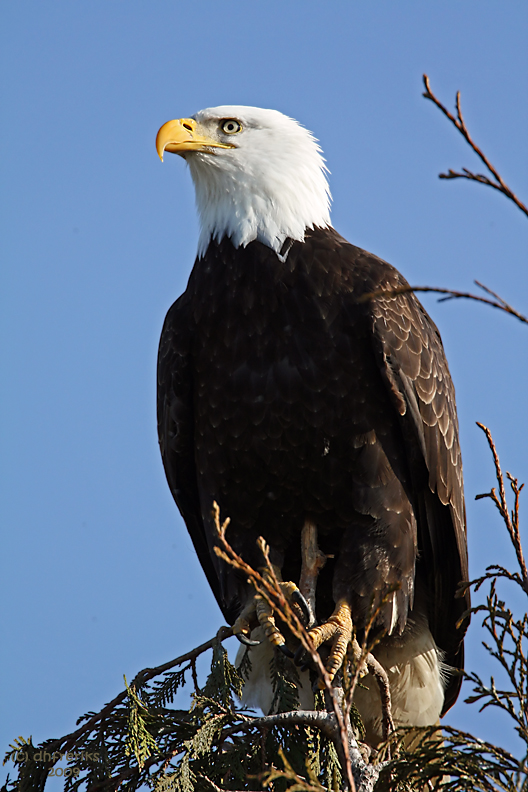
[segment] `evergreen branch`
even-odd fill
[[[379,749],[379,759],[385,760],[389,745],[396,743],[397,749],[396,759],[384,764],[379,782],[388,784],[388,788],[396,790],[405,789],[421,790],[429,788],[455,792],[499,792],[521,792],[522,787],[515,784],[516,773],[520,777],[528,772],[525,762],[518,760],[507,751],[492,744],[476,738],[467,732],[444,726],[441,731],[435,726],[419,729],[400,729]]]
[[[154,706],[162,706],[173,702],[174,698],[178,689],[186,684],[186,672],[192,669],[192,662],[175,672],[166,673],[163,680],[154,682],[154,688],[149,697],[149,702]],[[196,686],[195,692],[199,692]]]
[[[149,711],[144,703],[139,697],[133,685],[129,687],[125,675],[124,679],[129,699],[129,708],[128,731],[126,742],[125,753],[127,756],[134,755],[141,770],[144,765],[145,759],[158,752],[158,747],[156,741],[149,732],[147,726],[147,720],[149,716]]]
[[[131,686],[138,690],[142,688],[147,682],[164,672],[176,666],[196,658],[214,646],[217,641],[223,641],[232,635],[231,627],[222,626],[215,637],[175,659],[156,667],[148,668],[141,670],[132,681]],[[128,694],[126,689],[102,708],[99,712],[94,714],[81,728],[57,740],[53,741],[46,747],[49,752],[68,752],[84,736],[89,733],[125,700]]]
[[[292,781],[291,785],[287,787],[288,792],[323,792],[324,788],[318,781],[307,762],[306,768],[310,783],[299,777],[287,759],[282,747],[279,754],[284,766],[285,770],[272,769],[262,779],[265,786],[273,789],[273,782],[279,780]]]
[[[270,676],[274,693],[274,697],[270,709],[270,714],[275,713],[290,712],[299,708],[299,696],[298,692],[300,683],[299,675],[295,666],[280,650],[276,648],[272,659],[270,663]]]

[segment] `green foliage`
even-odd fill
[[[249,647],[246,647],[244,652],[238,669],[240,673],[244,680],[248,680],[250,676],[252,669],[252,665],[250,657]]]
[[[14,739],[13,744],[9,744],[10,751],[7,751],[5,757],[4,764],[8,761],[17,762],[17,756],[24,753],[29,750],[33,748],[32,743],[32,739],[31,735],[28,741],[22,736],[18,736],[20,737]]]
[[[528,788],[528,778],[522,762],[516,759],[505,750],[475,738],[471,735],[445,726],[441,732],[433,727],[414,731],[414,735],[419,734],[419,739],[412,742],[412,750],[405,748],[411,730],[401,730],[391,742],[399,742],[400,748],[396,758],[384,766],[377,789],[395,792],[420,791],[428,788],[445,792],[497,792],[501,790],[509,792],[525,792]]]
[[[10,783],[9,776],[2,790],[15,789],[19,792],[39,792],[44,789],[50,762],[37,762],[34,758],[38,753],[38,748],[33,745],[31,736],[28,741],[24,737],[20,737],[14,740],[14,744],[9,745],[10,750],[6,753],[4,764],[8,761],[12,761],[18,770],[18,779]]]
[[[129,698],[129,709],[128,730],[125,747],[125,755],[129,756],[133,755],[142,770],[145,762],[153,753],[157,752],[157,745],[154,738],[148,729],[148,723],[154,720],[145,704],[140,699],[135,690],[134,686],[129,687],[125,678],[125,684]]]
[[[273,783],[278,781],[291,782],[286,788],[289,792],[322,792],[325,788],[318,782],[317,774],[307,760],[306,765],[306,770],[307,780],[298,778],[299,777],[287,759],[283,749],[279,749],[279,756],[284,769],[280,769],[272,768],[263,778],[263,786],[270,788],[275,788]]]
[[[185,674],[191,669],[191,663],[182,669],[180,669],[175,672],[169,672],[164,675],[163,679],[154,681],[151,692],[149,696],[149,702],[154,706],[159,707],[173,702],[178,689],[185,686],[186,680]]]
[[[278,648],[275,648],[273,657],[270,662],[270,677],[274,694],[269,714],[274,713],[287,712],[299,709],[299,698],[298,687],[300,683],[299,675],[295,666]]]
[[[339,759],[334,743],[326,738],[318,731],[314,730],[314,747],[313,751],[314,763],[314,769],[318,777],[322,779],[325,786],[328,790],[337,790],[341,788],[342,784],[342,777]],[[327,708],[324,692],[319,690],[315,695],[314,704],[316,711],[326,712]],[[355,706],[353,706],[354,717],[358,718],[360,732],[364,734],[364,727],[358,712]]]
[[[234,706],[233,696],[241,698],[244,680],[239,671],[229,662],[226,650],[218,640],[213,647],[213,654],[210,673],[205,685],[203,692],[204,696],[214,699],[218,697],[222,704],[232,710]]]

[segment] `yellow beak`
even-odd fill
[[[210,151],[211,148],[217,148],[230,149],[235,147],[231,145],[224,144],[204,134],[201,128],[194,119],[183,118],[166,122],[158,131],[156,141],[156,151],[163,162],[163,155],[165,150],[171,153],[183,154],[188,151]]]

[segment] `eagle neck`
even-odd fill
[[[253,241],[257,241],[271,248],[279,257],[287,239],[303,242],[308,231],[317,227],[324,228],[330,226],[330,195],[324,171],[320,166],[304,172],[281,173],[279,177],[260,172],[257,179],[251,172],[246,174],[226,167],[216,167],[199,155],[187,158],[195,187],[196,201],[200,222],[200,234],[198,246],[198,257],[204,255],[211,241],[219,242],[227,236],[235,248],[244,248]]]

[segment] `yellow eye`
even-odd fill
[[[234,119],[228,119],[222,122],[221,128],[224,133],[229,134],[235,134],[241,131],[242,127],[238,121]]]

